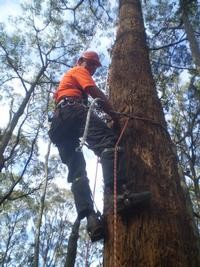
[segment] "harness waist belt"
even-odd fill
[[[62,107],[66,105],[72,105],[76,103],[80,103],[81,104],[83,103],[83,99],[80,97],[71,96],[71,97],[69,96],[67,97],[65,97],[60,100],[56,106],[57,108]]]

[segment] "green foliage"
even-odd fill
[[[199,204],[200,198],[200,189],[199,185],[200,171],[200,128],[200,97],[198,87],[199,89],[199,78],[195,76],[192,76],[189,83],[180,86],[177,80],[174,88],[168,88],[168,93],[171,97],[168,113],[170,114],[169,121],[169,127],[172,138],[176,146],[179,158],[179,164],[181,167],[183,173],[183,177],[187,184],[190,191],[191,198],[193,202],[194,206],[193,207],[198,215],[200,212],[200,208]]]
[[[185,69],[194,69],[193,65],[191,53],[190,49],[188,47],[188,42],[186,34],[183,25],[180,9],[181,2],[171,0],[167,1],[158,0],[156,1],[150,1],[145,4],[144,9],[144,16],[146,24],[148,41],[150,49],[150,53],[152,64],[152,68],[155,76],[165,74],[169,77],[172,73],[179,74]],[[194,14],[190,13],[190,22],[192,23],[194,31],[198,41],[199,35],[199,15],[200,13],[199,6],[195,6]],[[192,4],[190,0],[190,8]]]
[[[0,24],[0,103],[7,106],[9,115],[6,126],[1,129],[0,138],[0,145],[24,100],[30,92],[30,96],[14,128],[4,151],[5,167],[0,175],[0,200],[5,199],[1,207],[0,222],[1,239],[0,264],[11,266],[32,266],[34,256],[35,236],[43,186],[45,178],[45,156],[47,149],[48,129],[47,112],[53,109],[52,93],[55,89],[63,72],[76,62],[78,53],[95,44],[98,48],[109,39],[111,45],[114,41],[114,33],[117,20],[117,11],[111,12],[111,6],[109,1],[77,1],[36,0],[23,2],[23,16],[10,18],[9,22]],[[171,136],[176,144],[181,166],[193,200],[195,211],[200,214],[199,202],[200,152],[199,104],[200,98],[200,86],[198,74],[192,62],[192,58],[181,19],[180,3],[176,1],[144,1],[143,8],[153,73],[160,98],[165,111]],[[40,237],[40,264],[46,266],[64,266],[68,238],[75,215],[71,193],[65,188],[61,188],[56,185],[57,177],[66,181],[66,168],[61,164],[53,147],[48,163],[48,184],[44,207]],[[182,1],[188,9],[190,19],[195,31],[196,37],[199,38],[199,7],[195,1]],[[86,225],[82,224],[80,234],[77,258],[77,266],[82,266],[85,259],[88,236],[85,230]],[[108,69],[106,66],[97,73],[96,80],[103,90]],[[98,245],[91,248],[89,260],[89,265],[99,257],[102,247]],[[101,58],[107,65],[108,59],[103,51]],[[183,75],[192,80],[188,82],[182,82]],[[107,33],[108,38],[104,39]]]
[[[22,5],[22,14],[17,17],[11,17],[5,24],[1,23],[0,28],[0,84],[1,104],[6,106],[9,114],[6,126],[1,129],[0,148],[4,146],[3,153],[5,163],[3,171],[0,175],[1,222],[0,261],[3,266],[32,266],[34,257],[35,238],[39,212],[41,205],[41,200],[46,174],[45,155],[47,148],[48,129],[47,112],[53,108],[52,93],[55,89],[63,72],[76,62],[78,54],[89,46],[92,41],[97,29],[110,23],[109,7],[107,1],[81,1],[79,5],[74,4],[74,1],[25,1]],[[75,215],[71,193],[65,189],[60,188],[50,181],[56,181],[64,175],[66,184],[66,170],[53,152],[48,161],[48,185],[44,205],[40,233],[39,262],[45,266],[63,266],[65,261],[68,238]],[[80,244],[82,252],[85,245],[85,240],[81,239]],[[8,143],[4,138],[9,134]],[[82,254],[77,256],[80,263]]]
[[[182,9],[183,10],[187,13],[187,14],[192,16],[196,15],[196,11],[198,10],[198,1],[196,0],[180,0],[180,13]]]

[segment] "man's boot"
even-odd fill
[[[83,218],[87,217],[87,227],[88,233],[90,236],[92,242],[98,241],[104,237],[104,226],[102,221],[97,213],[95,213],[93,206],[93,202],[91,196],[91,191],[89,185],[88,179],[85,177],[80,177],[75,179],[72,185],[72,190],[74,197],[75,204],[78,215],[79,220],[83,219]]]
[[[129,190],[127,189],[126,185],[123,185],[123,189],[121,190],[120,191],[117,197],[117,209],[118,213],[125,216],[127,215],[131,216],[131,212],[135,212],[135,211],[145,207],[149,204],[151,197],[151,192],[149,191],[145,191],[137,193],[133,193]]]
[[[118,213],[123,214],[127,214],[133,211],[137,208],[142,207],[147,204],[150,200],[152,194],[148,191],[146,191],[138,193],[133,193],[129,190],[128,190],[126,185],[127,183],[125,165],[125,156],[121,147],[118,148],[118,152],[117,175],[117,199]],[[105,186],[105,189],[108,193],[113,195],[113,188],[114,183],[113,179],[114,175],[114,149],[110,148],[107,148],[102,152],[101,159],[102,166]],[[114,200],[113,196],[112,201]]]
[[[100,240],[104,238],[105,231],[104,230],[104,224],[102,216],[100,214],[93,212],[87,217],[87,230],[92,242],[95,242]]]
[[[128,216],[133,215],[137,212],[144,208],[146,208],[149,203],[151,198],[151,194],[149,191],[145,191],[137,193],[132,192],[128,190],[126,185],[122,185],[122,187],[119,183],[117,186],[117,213],[123,216]],[[104,206],[105,210],[109,211],[111,207],[113,207],[114,200],[113,188],[106,187],[105,189],[105,193],[109,196],[108,200],[105,204]]]

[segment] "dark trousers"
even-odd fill
[[[59,151],[62,162],[66,164],[68,168],[68,182],[72,182],[72,190],[78,215],[80,219],[81,219],[93,212],[93,204],[86,171],[86,163],[82,152],[77,150],[80,142],[79,138],[83,136],[86,120],[88,108],[80,103],[75,103],[72,105],[68,104],[58,109],[52,121],[51,128],[49,132],[49,135],[53,143],[55,143]],[[107,126],[99,117],[92,112],[90,119],[87,137],[86,141],[89,147],[95,154],[101,158],[102,167],[104,180],[104,184],[110,186],[113,182],[114,160],[114,148],[118,138],[114,131]],[[123,158],[121,154],[118,164],[118,181],[124,183],[125,179],[125,174]]]
[[[82,152],[75,151],[79,146],[79,138],[82,137],[84,131],[87,113],[87,107],[81,104],[77,103],[78,104],[68,105],[59,109],[57,113],[58,113],[53,120],[50,132],[50,136],[52,140],[56,145],[59,151],[62,162],[68,166],[68,181],[72,182],[78,177],[83,177],[87,176],[86,171],[86,165],[84,157]],[[117,137],[113,130],[108,127],[99,117],[92,112],[90,119],[88,132],[86,141],[88,145],[89,149],[93,150],[96,155],[100,157],[102,153],[105,148],[114,148],[117,140]],[[56,136],[56,138],[52,138],[51,135]]]

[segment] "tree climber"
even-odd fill
[[[79,58],[76,65],[65,73],[58,87],[54,96],[56,104],[56,108],[49,132],[49,135],[53,143],[57,146],[62,162],[66,164],[68,168],[68,182],[72,183],[72,188],[76,209],[80,220],[87,217],[87,229],[91,239],[93,242],[104,238],[104,227],[102,221],[98,215],[94,210],[92,198],[86,171],[86,163],[82,152],[76,150],[79,146],[79,138],[83,135],[88,108],[87,107],[88,94],[93,98],[99,98],[103,101],[101,103],[102,109],[112,118],[114,127],[111,129],[96,115],[92,112],[90,119],[87,137],[86,141],[88,145],[101,160],[105,189],[109,189],[112,193],[113,180],[114,148],[118,138],[117,133],[114,129],[118,128],[119,124],[118,118],[113,111],[112,107],[104,93],[97,87],[92,77],[97,68],[101,66],[98,54],[93,51],[86,51]],[[123,186],[126,182],[123,158],[123,152],[119,147],[118,178],[118,194],[122,194]],[[133,194],[138,205],[150,197],[148,192]]]

